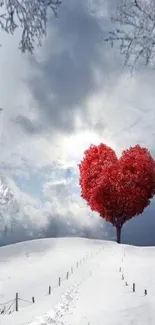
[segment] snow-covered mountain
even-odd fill
[[[0,206],[2,206],[6,205],[6,204],[11,202],[14,201],[14,197],[13,193],[6,183],[4,177],[1,176],[0,181]]]
[[[20,209],[20,204],[17,200],[13,191],[9,186],[7,183],[7,180],[2,176],[0,176],[0,230],[1,232],[5,230],[10,228],[13,220],[16,219],[20,212],[21,208]]]

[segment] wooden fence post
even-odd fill
[[[49,295],[51,295],[51,286],[49,286]]]
[[[32,302],[35,303],[35,299],[36,298],[32,297]]]
[[[15,302],[16,306],[16,313],[18,310],[18,293],[16,293],[16,304]]]
[[[69,272],[67,272],[66,277],[67,281],[69,277]]]
[[[61,284],[61,278],[59,276],[59,287]]]
[[[122,280],[124,280],[124,275],[122,273]]]
[[[135,283],[133,283],[133,292],[135,292]]]

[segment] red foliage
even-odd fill
[[[155,163],[148,150],[137,145],[134,147],[124,151],[120,159],[118,159],[114,151],[103,143],[98,146],[91,145],[89,149],[85,151],[85,155],[83,161],[79,164],[80,175],[81,195],[87,202],[93,211],[97,211],[100,215],[115,226],[120,227],[128,220],[132,218],[133,216],[141,214],[145,208],[149,205],[151,199],[155,193]]]

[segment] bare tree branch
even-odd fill
[[[12,35],[19,26],[22,31],[21,39],[19,47],[22,52],[27,52],[32,53],[34,49],[35,44],[37,41],[37,45],[41,45],[42,39],[46,34],[47,22],[48,9],[52,10],[53,14],[57,17],[59,8],[61,4],[61,0],[0,0],[0,27],[6,32]]]
[[[107,37],[103,38],[105,42],[110,42],[113,47],[113,43],[119,43],[120,52],[124,55],[125,59],[125,64],[133,68],[137,65],[140,60],[143,59],[146,65],[151,65],[155,68],[155,0],[121,0],[121,3],[118,7],[115,15],[111,18],[112,22],[115,26],[114,30],[109,32]]]

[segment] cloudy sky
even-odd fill
[[[18,49],[19,33],[12,37],[1,32],[0,65],[0,106],[4,109],[0,116],[0,171],[2,175],[6,175],[25,211],[35,221],[36,226],[46,224],[49,213],[63,220],[71,220],[83,226],[87,226],[93,229],[99,224],[103,226],[103,232],[108,239],[112,239],[114,232],[96,214],[92,214],[80,197],[80,190],[78,184],[78,171],[77,164],[81,159],[84,151],[91,143],[96,144],[103,142],[115,149],[119,157],[122,150],[136,144],[148,147],[155,158],[155,95],[154,91],[155,73],[151,68],[142,67],[131,76],[130,72],[123,68],[123,59],[116,48],[111,49],[109,45],[102,42],[101,38],[110,26],[109,18],[113,8],[112,2],[94,1],[69,0],[64,2],[60,9],[59,19],[50,18],[47,36],[41,48],[36,50],[33,56],[21,54]],[[132,243],[140,245],[155,245],[155,223],[154,202],[141,216],[136,218],[125,225],[123,232],[123,242]]]

